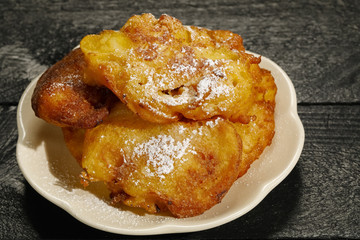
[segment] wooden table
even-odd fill
[[[158,17],[163,12],[180,19],[184,24],[201,26],[213,29],[228,29],[243,36],[246,49],[259,53],[273,60],[284,69],[292,80],[297,93],[298,112],[304,126],[306,138],[303,151],[297,165],[287,178],[264,199],[260,204],[247,214],[225,225],[208,230],[199,232],[171,235],[172,238],[187,239],[283,238],[360,238],[360,190],[359,186],[360,158],[360,7],[359,1],[252,1],[248,0],[240,1],[231,0],[173,1],[160,0],[156,1],[30,1],[2,0],[0,4],[0,180],[0,239],[76,238],[169,239],[168,235],[144,237],[116,235],[94,229],[79,222],[66,212],[43,198],[26,182],[17,164],[16,155],[16,145],[18,134],[16,123],[17,104],[22,93],[31,80],[70,51],[86,34],[97,33],[103,29],[119,29],[131,15],[150,12]]]

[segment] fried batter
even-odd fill
[[[105,182],[110,191],[113,202],[144,209],[150,213],[168,211],[177,217],[187,217],[199,215],[221,201],[236,179],[244,175],[253,163],[273,141],[275,124],[274,120],[276,85],[270,72],[259,67],[261,58],[245,53],[241,37],[229,31],[216,31],[190,26],[184,26],[176,19],[163,14],[158,20],[151,14],[131,17],[120,31],[105,31],[98,35],[87,35],[81,42],[81,49],[75,50],[48,70],[39,80],[32,98],[32,106],[36,115],[53,124],[62,127],[67,147],[83,169],[82,181],[84,185],[97,181]]]
[[[122,104],[118,103],[103,123],[92,129],[86,129],[81,164],[91,181],[104,181],[112,193],[111,195],[114,202],[121,202],[129,206],[142,208],[151,213],[168,210],[176,217],[188,217],[198,215],[220,202],[237,178],[241,161],[241,141],[232,124],[228,121],[221,118],[210,119],[206,121],[188,122],[178,122],[167,124],[150,123],[141,119]]]
[[[255,160],[258,159],[263,152],[265,148],[271,144],[275,131],[274,132],[275,124],[274,116],[275,108],[275,99],[277,88],[273,77],[269,71],[261,68],[257,65],[252,65],[251,70],[258,80],[255,87],[256,91],[256,99],[249,112],[251,116],[251,120],[248,124],[234,123],[237,130],[242,139],[243,147],[242,156],[243,160],[241,164],[239,177],[245,174]]]
[[[95,126],[102,121],[103,118],[108,115],[108,108],[114,97],[111,91],[103,87],[89,86],[83,82],[84,76],[84,70],[86,65],[82,51],[79,48],[72,51],[60,61],[51,67],[42,75],[38,81],[32,96],[32,108],[37,116],[52,124],[62,127],[68,126],[69,127],[90,128]]]
[[[184,117],[188,119],[197,120],[209,119],[214,116],[220,116],[237,122],[246,123],[250,120],[248,112],[254,101],[254,88],[255,80],[250,70],[250,65],[259,63],[259,59],[245,53],[241,37],[229,31],[218,30],[214,31],[192,26],[183,26],[180,21],[167,15],[162,15],[158,20],[152,14],[145,14],[131,17],[120,31],[105,31],[97,35],[89,35],[83,38],[80,45],[89,66],[89,73],[86,78],[87,83],[107,86],[112,92],[133,111],[145,120],[152,122],[165,123],[176,121]]]
[[[62,127],[63,136],[64,136],[65,143],[72,156],[76,159],[81,166],[81,162],[83,153],[83,147],[85,135],[85,129],[80,128],[66,127]]]

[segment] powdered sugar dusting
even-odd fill
[[[206,59],[204,62],[206,69],[209,69],[206,74],[197,85],[197,89],[199,94],[198,98],[203,98],[203,96],[207,93],[209,93],[206,99],[212,99],[218,97],[222,95],[228,96],[231,92],[231,88],[224,83],[224,79],[225,81],[227,79],[225,70],[224,68],[219,66],[222,62],[220,60],[216,60]]]
[[[185,133],[184,132],[186,129],[184,126],[180,125],[179,128],[179,134]]]
[[[183,156],[189,151],[190,147],[190,139],[188,138],[181,141],[176,141],[172,136],[166,135],[159,135],[155,137],[152,137],[147,141],[138,145],[134,149],[132,158],[138,158],[142,156],[146,156],[147,160],[146,171],[149,176],[157,176],[161,178],[165,178],[165,175],[173,171],[174,167],[175,161],[178,160],[182,161]]]
[[[197,153],[194,146],[191,143],[195,137],[205,134],[204,129],[206,127],[214,128],[222,119],[218,118],[207,120],[205,125],[190,129],[182,125],[178,125],[177,133],[184,135],[186,134],[189,137],[179,140],[170,135],[164,134],[160,134],[156,136],[153,136],[146,141],[135,146],[130,157],[134,159],[146,158],[145,174],[151,177],[159,177],[160,179],[164,179],[166,175],[173,171],[177,163],[183,163],[187,160],[186,155],[191,154],[196,155]]]
[[[220,119],[221,118],[215,118],[217,119],[213,119],[211,120],[206,122],[206,125],[212,128],[214,127],[219,123]]]
[[[191,62],[186,64],[182,62],[177,62],[171,65],[170,70],[171,70],[173,74],[186,74],[187,76],[191,76],[191,74],[193,74],[197,71],[197,67],[199,63],[198,60],[193,58],[192,60],[191,58]]]
[[[222,95],[228,96],[231,92],[231,88],[225,84],[219,83],[221,82],[216,81],[216,77],[213,76],[215,75],[209,75],[211,76],[206,76],[198,83],[197,88],[198,95],[196,96],[196,100],[206,99],[213,99]]]
[[[181,94],[175,95],[170,95],[164,94],[159,96],[156,94],[153,96],[156,100],[164,103],[170,106],[177,106],[185,104],[189,104],[189,107],[196,106],[200,106],[199,102],[209,101],[217,98],[223,96],[229,97],[233,91],[231,87],[227,85],[227,81],[226,68],[223,64],[225,60],[199,59],[192,58],[189,62],[178,62],[172,65],[170,73],[165,76],[155,76],[156,84],[151,81],[148,82],[148,88],[154,88],[155,85],[162,86],[166,86],[165,81],[169,83],[169,79],[164,79],[164,77],[174,79],[172,82],[176,82],[176,74],[184,78],[188,79],[185,84],[181,86]],[[201,66],[201,70],[199,73],[199,68],[196,66]],[[175,87],[177,86],[167,86],[168,87]]]
[[[175,48],[171,50],[170,58],[161,52],[167,52],[165,44],[162,50],[159,44],[153,43],[157,45],[153,47],[160,54],[152,61],[146,61],[138,51],[134,49],[130,49],[128,53],[124,70],[129,78],[129,84],[136,87],[129,93],[135,95],[138,102],[148,110],[160,117],[166,119],[176,119],[174,112],[178,111],[176,107],[180,106],[185,108],[179,108],[181,113],[186,116],[186,114],[194,109],[200,109],[208,118],[227,110],[234,98],[235,90],[231,80],[227,73],[232,71],[231,59],[217,58],[220,56],[214,56],[215,59],[197,54],[192,45],[182,45],[179,49]],[[190,34],[192,40],[205,36],[200,35],[190,27],[186,27]],[[164,111],[161,107],[165,105],[168,108]],[[137,57],[140,61],[131,61]],[[155,66],[161,66],[159,69]]]

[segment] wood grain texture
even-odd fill
[[[357,0],[301,1],[224,0],[134,1],[88,1],[2,0],[0,4],[0,192],[0,239],[78,238],[103,239],[168,239],[172,237],[178,239],[294,238],[360,238],[359,222],[360,216],[360,79],[359,75],[360,69],[360,5]],[[185,234],[147,237],[133,236],[120,236],[96,230],[81,223],[64,211],[46,200],[33,190],[22,175],[16,161],[16,143],[18,135],[16,127],[16,107],[22,93],[30,81],[76,46],[84,35],[98,32],[104,29],[119,29],[131,15],[150,12],[157,16],[166,13],[180,19],[184,24],[201,26],[213,29],[228,29],[241,35],[247,49],[261,54],[273,60],[282,67],[293,81],[297,94],[299,115],[304,125],[306,138],[304,148],[298,163],[289,176],[254,209],[242,217],[222,226],[205,231]]]
[[[184,24],[195,25],[216,29],[227,29],[242,35],[246,49],[259,53],[272,59],[283,67],[293,81],[298,93],[298,102],[360,102],[360,79],[359,75],[360,53],[359,45],[360,41],[359,20],[360,5],[353,1],[253,1],[249,0],[239,1],[234,0],[220,1],[213,0],[205,1],[161,1],[32,1],[25,3],[21,1],[1,1],[0,6],[2,12],[0,24],[0,67],[6,71],[1,71],[0,101],[15,102],[19,99],[24,85],[45,68],[59,60],[87,34],[96,33],[104,29],[119,29],[131,15],[149,11],[159,17],[164,12],[180,19]]]
[[[337,106],[322,105],[318,106],[299,106],[299,114],[305,127],[306,139],[303,152],[297,165],[287,178],[276,188],[254,209],[242,217],[223,226],[205,231],[178,235],[181,239],[226,239],[247,238],[323,238],[332,237],[355,238],[360,237],[360,232],[358,228],[360,209],[359,195],[360,191],[359,171],[360,133],[360,106]],[[16,122],[16,107],[0,107],[0,126],[3,130],[0,135],[0,149],[3,154],[0,160],[0,207],[2,215],[0,222],[0,239],[21,238],[35,239],[40,238],[117,238],[117,235],[102,232],[91,228],[79,222],[64,211],[46,200],[38,194],[28,185],[20,172],[16,162],[15,150],[17,137]],[[155,237],[157,239],[168,239],[169,235]],[[139,239],[143,237],[120,237],[124,239]],[[54,216],[59,225],[54,225]]]

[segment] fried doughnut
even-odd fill
[[[81,50],[78,48],[71,52],[61,60],[48,69],[39,79],[33,93],[31,101],[33,110],[37,116],[52,124],[62,127],[69,127],[90,128],[95,126],[100,123],[105,116],[109,113],[108,108],[115,98],[109,90],[103,87],[93,86],[89,86],[83,82],[84,76],[84,71],[86,64],[84,60],[84,56]]]
[[[254,101],[254,88],[255,80],[250,70],[251,64],[258,64],[260,59],[245,53],[241,37],[229,31],[219,30],[214,31],[203,28],[191,26],[184,26],[179,20],[164,14],[158,19],[150,14],[132,16],[120,31],[104,31],[98,35],[88,35],[82,39],[80,45],[88,65],[89,73],[86,78],[87,83],[108,87],[123,102],[143,119],[151,122],[166,123],[177,121],[183,117],[194,120],[205,120],[217,115],[235,122],[247,123],[250,119],[248,112]]]

